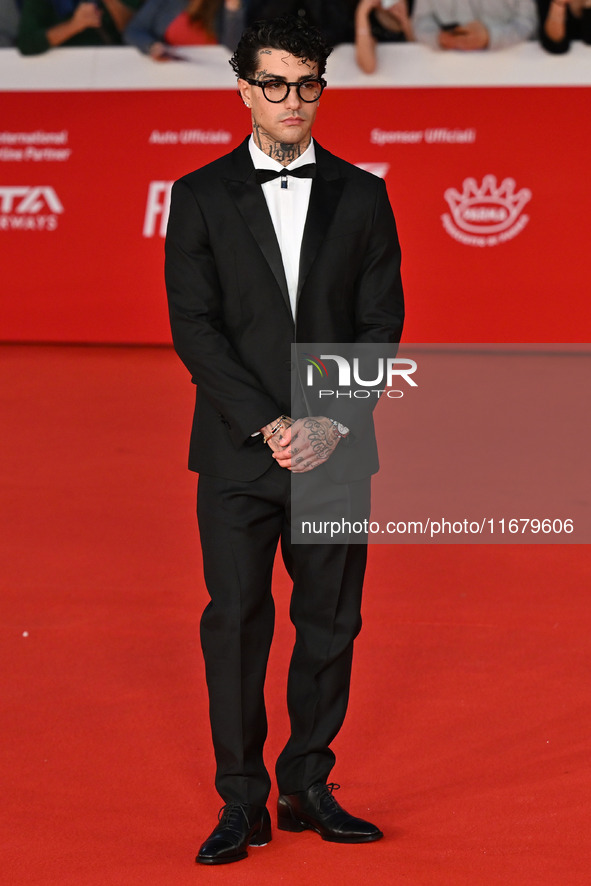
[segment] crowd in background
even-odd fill
[[[180,46],[223,44],[233,51],[244,27],[262,19],[271,19],[285,13],[303,15],[322,30],[331,44],[354,43],[357,62],[361,70],[371,74],[377,67],[377,44],[384,42],[418,42],[437,50],[494,50],[537,38],[548,52],[565,53],[575,39],[591,45],[591,0],[0,0],[0,47],[16,46],[24,56],[39,54],[57,46],[131,45],[156,61],[173,60],[180,57],[174,49]]]

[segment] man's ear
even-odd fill
[[[239,77],[237,81],[238,89],[239,93],[245,105],[249,108],[251,107],[251,85],[245,80]]]

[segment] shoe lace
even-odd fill
[[[247,804],[231,803],[221,807],[218,813],[218,821],[230,826],[233,824],[232,819],[242,815],[249,826],[250,826],[247,809],[248,809]]]
[[[336,799],[333,795],[335,791],[340,789],[340,784],[336,783],[329,783],[325,785],[326,790],[325,797],[325,801],[328,801],[332,808],[340,812],[340,807]]]

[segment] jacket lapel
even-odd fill
[[[308,274],[331,223],[334,216],[341,197],[344,185],[344,180],[339,174],[338,168],[331,154],[315,142],[315,148],[317,167],[317,175],[313,181],[301,248],[298,284],[298,299]]]
[[[248,148],[248,137],[232,154],[232,174],[223,180],[227,189],[273,273],[291,317],[291,307],[281,253],[273,225],[261,187],[256,183],[254,169]],[[298,285],[298,297],[336,211],[344,186],[344,180],[332,155],[315,142],[317,174],[313,181],[301,248]]]
[[[255,179],[254,169],[250,156],[247,139],[233,152],[234,168],[233,177],[223,180],[227,189],[272,271],[282,294],[283,298],[291,316],[291,308],[283,263],[279,246],[265,198],[260,186]]]

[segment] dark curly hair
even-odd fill
[[[282,50],[296,57],[317,63],[319,76],[323,76],[326,66],[326,61],[332,49],[318,29],[311,25],[301,16],[282,16],[269,21],[258,21],[243,32],[235,52],[229,62],[238,77],[244,79],[252,77],[255,73],[259,64],[259,50],[266,48]]]

